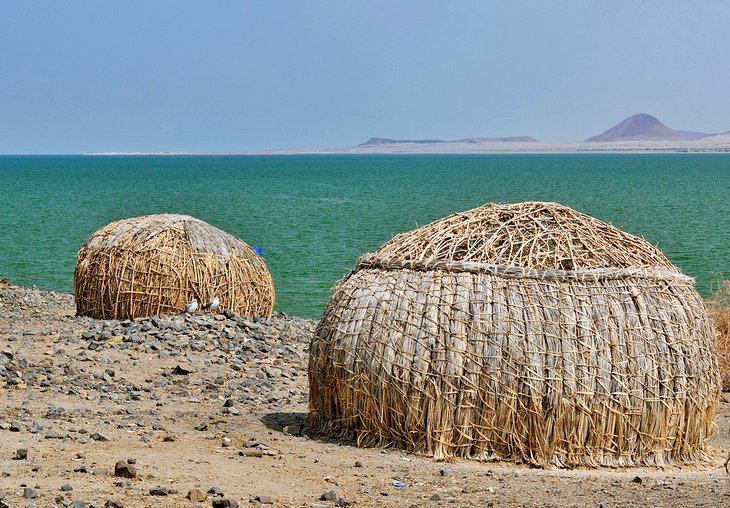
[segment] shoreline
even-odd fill
[[[219,506],[331,507],[336,506],[448,506],[563,507],[567,498],[582,506],[651,504],[657,506],[725,505],[730,497],[730,481],[722,465],[730,450],[730,403],[722,403],[716,419],[718,430],[709,442],[710,463],[696,466],[606,468],[538,469],[517,463],[456,460],[446,463],[394,448],[358,448],[354,442],[316,435],[307,427],[308,401],[308,348],[317,321],[278,314],[268,320],[204,313],[152,317],[120,322],[76,317],[72,295],[16,286],[0,279],[0,474],[0,506],[101,506],[130,508],[165,505],[170,507]]]
[[[713,141],[696,140],[679,142],[665,141],[581,142],[543,142],[539,141],[517,142],[492,141],[488,142],[452,142],[422,143],[402,142],[369,146],[361,146],[334,148],[309,148],[207,152],[173,151],[130,151],[94,152],[85,155],[104,156],[144,156],[148,155],[167,156],[212,156],[257,155],[371,155],[426,154],[442,155],[493,154],[499,155],[514,154],[601,154],[608,153],[625,154],[720,153],[730,153],[730,134]]]

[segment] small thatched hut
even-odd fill
[[[195,297],[202,305],[218,296],[220,303],[219,310],[228,310],[245,315],[270,317],[274,304],[274,288],[272,279],[263,260],[244,242],[198,219],[186,215],[162,214],[127,219],[112,223],[94,233],[87,239],[78,252],[74,279],[77,314],[103,319],[126,319],[178,312]]]
[[[706,459],[706,442],[712,433],[720,394],[713,330],[692,279],[682,274],[655,246],[610,225],[555,203],[530,202],[513,205],[491,204],[451,216],[391,239],[379,251],[361,257],[352,272],[335,287],[312,344],[309,367],[310,421],[319,431],[357,438],[358,445],[397,446],[432,455],[438,459],[453,457],[576,466],[690,463]]]

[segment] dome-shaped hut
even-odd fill
[[[397,446],[443,459],[453,457],[576,466],[690,463],[706,459],[706,442],[712,433],[720,394],[713,330],[693,280],[683,274],[653,245],[603,222],[555,203],[530,202],[511,205],[491,204],[451,216],[393,238],[375,253],[362,256],[350,274],[336,285],[311,345],[309,369],[310,423],[322,432],[357,438],[362,446]]]
[[[78,252],[74,279],[77,314],[104,319],[127,319],[181,311],[193,298],[197,299],[201,306],[218,296],[220,304],[218,310],[229,310],[243,315],[270,317],[274,304],[274,288],[272,279],[263,259],[241,240],[191,216],[171,214],[160,214],[122,220],[110,224],[93,233],[85,242]]]

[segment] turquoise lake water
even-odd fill
[[[375,250],[393,236],[449,214],[491,202],[556,201],[616,225],[657,245],[687,274],[696,278],[699,292],[706,297],[720,276],[730,277],[730,154],[654,154],[628,155],[579,154],[573,155],[459,155],[191,156],[0,156],[0,276],[17,284],[72,293],[75,253],[94,230],[119,219],[155,213],[179,213],[193,215],[254,245],[261,246],[277,287],[277,309],[296,315],[318,317],[323,310],[333,284],[347,273],[361,253]]]

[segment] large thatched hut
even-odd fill
[[[450,216],[394,238],[373,254],[362,255],[353,271],[335,287],[312,344],[309,369],[311,423],[321,431],[356,438],[359,445],[395,446],[433,455],[437,459],[455,457],[575,466],[690,463],[706,459],[706,446],[720,398],[713,329],[693,282],[647,241],[557,203],[530,202],[512,205],[492,204]]]
[[[272,279],[263,259],[243,241],[200,220],[186,215],[160,214],[127,219],[112,223],[95,232],[87,239],[78,252],[74,279],[77,314],[106,319],[126,319],[178,312],[194,298],[202,305],[217,296],[220,302],[218,311],[228,310],[245,315],[270,317],[274,304],[274,288]]]

